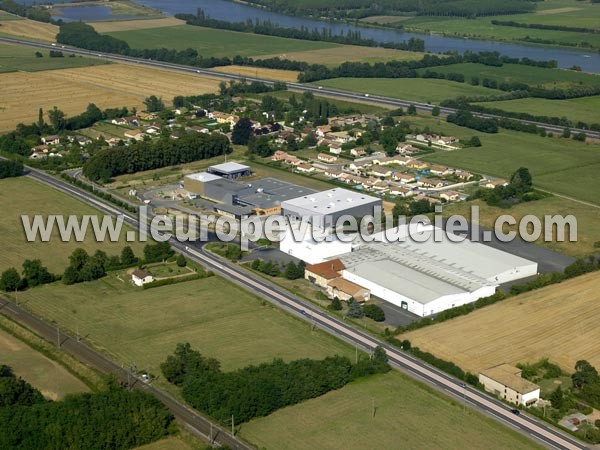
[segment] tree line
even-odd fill
[[[107,389],[99,392],[69,395],[62,401],[47,401],[39,391],[23,380],[15,376],[9,367],[2,365],[0,369],[0,448],[18,450],[62,450],[66,448],[96,450],[111,448],[129,449],[148,444],[175,432],[174,418],[158,400],[148,394],[138,391],[130,391],[120,388],[115,381],[110,381]]]
[[[225,135],[214,133],[208,134],[191,132],[182,133],[178,139],[163,137],[156,141],[143,141],[132,143],[128,145],[118,145],[98,151],[87,160],[83,167],[83,174],[92,181],[107,181],[115,176],[127,173],[132,173],[191,162],[231,153],[232,149],[229,140]]]
[[[561,25],[544,24],[526,23],[522,23],[513,21],[493,20],[490,22],[494,25],[512,27],[532,29],[549,30],[570,32],[587,33],[596,33],[600,32],[600,29],[596,28],[575,27],[571,26]]]
[[[18,3],[13,0],[0,0],[0,9],[16,15],[40,22],[44,22],[48,23],[52,22],[51,14],[47,10],[37,7],[20,3]]]
[[[401,42],[379,42],[373,39],[362,38],[360,31],[347,30],[347,33],[334,34],[331,28],[316,29],[311,30],[303,26],[299,28],[283,27],[273,23],[269,19],[262,21],[258,20],[254,21],[249,19],[245,22],[231,22],[209,18],[200,7],[196,15],[190,14],[175,14],[178,19],[185,20],[188,25],[229,30],[271,36],[313,41],[332,42],[342,44],[385,48],[423,52],[426,48],[422,39],[414,38]]]
[[[24,168],[23,164],[19,161],[11,160],[0,160],[0,179],[13,177],[17,177],[22,176],[24,172]]]
[[[222,372],[219,360],[205,357],[191,347],[189,343],[180,343],[161,366],[161,370],[166,379],[181,388],[184,399],[195,408],[206,413],[223,424],[231,423],[232,415],[236,423],[246,422],[256,417],[266,416],[278,409],[320,396],[332,390],[338,389],[350,382],[359,378],[377,373],[383,373],[390,370],[385,351],[378,346],[371,359],[363,358],[353,365],[348,358],[339,356],[328,357],[322,360],[303,359],[287,362],[277,358],[271,362],[248,366],[232,372]]]

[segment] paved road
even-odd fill
[[[250,81],[258,81],[271,85],[274,81],[253,77],[216,72],[212,70],[151,60],[106,53],[100,53],[69,46],[65,46],[63,51],[85,56],[98,57],[111,61],[131,63],[189,73],[196,73],[215,78],[230,80],[237,80],[244,79]],[[426,103],[358,93],[293,82],[288,84],[288,88],[296,91],[313,93],[339,99],[367,102],[396,108],[414,105],[418,110],[430,112],[434,106]],[[14,38],[0,37],[0,42],[16,43],[51,50],[62,50],[61,46],[34,42]],[[520,119],[512,119],[519,122],[527,124],[533,124],[549,132],[562,134],[564,127]],[[600,132],[571,128],[572,133],[585,133],[589,138],[600,139]],[[474,113],[475,116],[486,118],[502,118],[493,114]],[[439,111],[443,114],[450,114],[457,111],[452,108],[441,107]]]
[[[203,249],[201,243],[184,243],[172,241],[172,245],[176,250],[218,274],[260,296],[283,309],[348,342],[367,351],[371,351],[379,345],[385,349],[392,367],[429,384],[472,407],[485,413],[551,448],[562,449],[587,449],[586,445],[557,429],[523,413],[515,416],[507,405],[492,397],[435,368],[341,321],[334,318],[290,293],[234,264],[222,260]],[[28,176],[35,178],[112,215],[121,215],[130,226],[138,227],[137,219],[129,216],[93,196],[45,173],[31,169]],[[172,408],[186,408],[180,404],[171,404]],[[157,396],[166,394],[158,392]]]

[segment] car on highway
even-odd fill
[[[511,409],[511,412],[516,415],[520,415],[520,410],[518,409]]]
[[[364,94],[365,97],[369,97],[369,94]]]

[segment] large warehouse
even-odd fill
[[[304,217],[310,217],[313,221],[315,227],[325,228],[329,226],[333,226],[339,218],[345,215],[356,217],[358,218],[369,215],[374,215],[377,207],[381,208],[382,204],[381,199],[358,192],[340,188],[335,188],[330,190],[324,191],[302,196],[282,202],[281,206],[283,215],[293,219],[300,220]]]
[[[411,239],[400,242],[379,242],[365,243],[353,251],[338,257],[347,268],[341,273],[344,278],[370,290],[371,294],[422,317],[431,315],[450,308],[463,305],[493,294],[498,286],[502,283],[536,275],[537,271],[537,263],[510,254],[485,245],[466,240],[459,242],[453,242],[442,232],[443,239],[439,242],[434,241],[432,237],[426,241],[417,242]],[[429,226],[419,234],[433,233],[434,226]]]

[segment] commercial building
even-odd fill
[[[210,166],[207,171],[211,174],[217,175],[223,178],[232,179],[236,179],[252,175],[252,170],[249,166],[241,164],[234,162],[227,162],[221,164]]]
[[[296,198],[282,202],[281,206],[283,215],[299,221],[304,217],[310,217],[314,227],[326,228],[334,226],[339,218],[346,215],[356,217],[360,217],[376,214],[376,208],[381,208],[382,204],[381,199],[363,194],[359,192],[340,188],[335,188],[330,190],[319,192],[309,195],[300,196]]]
[[[479,382],[484,386],[485,390],[492,393],[500,398],[517,405],[530,406],[536,403],[540,397],[540,387],[534,383],[521,377],[521,370],[513,366],[506,364],[502,364],[483,370],[479,375]]]
[[[329,282],[341,276],[341,272],[345,267],[339,259],[332,259],[334,260],[325,261],[321,263],[307,265],[305,268],[305,278],[316,285],[323,288],[327,288]]]

